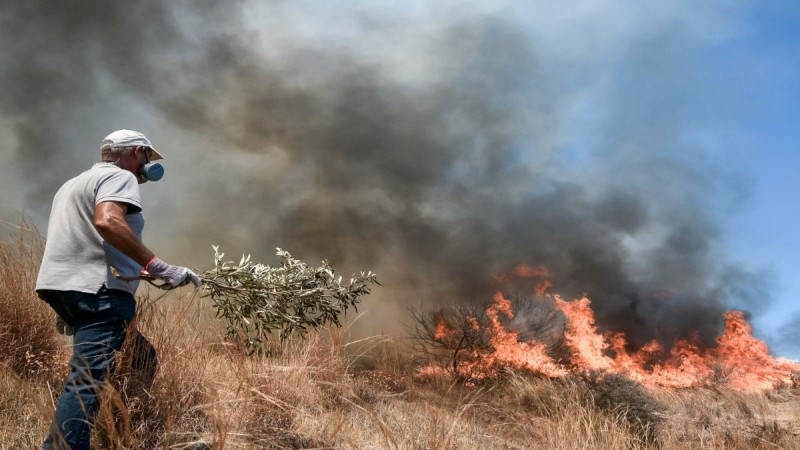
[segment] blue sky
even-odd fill
[[[735,257],[749,265],[769,268],[775,275],[774,302],[755,322],[760,334],[767,337],[779,326],[800,312],[800,227],[800,202],[796,199],[800,189],[800,122],[800,7],[797,2],[753,2],[744,12],[740,34],[722,44],[709,49],[707,63],[704,67],[710,77],[717,81],[731,106],[724,130],[719,130],[722,147],[733,168],[740,171],[749,181],[750,196],[738,214],[734,214],[727,228],[728,242]],[[783,350],[796,358],[800,356],[796,348]]]

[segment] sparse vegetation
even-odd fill
[[[477,352],[486,352],[491,347],[485,332],[480,327],[485,321],[485,313],[488,303],[475,303],[465,305],[457,305],[432,309],[412,308],[409,312],[414,322],[413,329],[411,333],[414,350],[425,358],[432,366],[424,367],[433,377],[437,367],[463,383],[471,381],[471,373],[460,370],[465,361],[469,360]]]
[[[183,290],[184,295],[142,290],[137,325],[159,350],[159,371],[152,386],[142,387],[126,369],[124,353],[114,382],[108,385],[93,439],[94,448],[154,449],[171,448],[257,449],[262,448],[529,449],[670,449],[675,448],[800,449],[800,392],[792,387],[765,395],[744,395],[725,389],[647,390],[623,378],[592,379],[579,377],[550,380],[506,369],[497,379],[469,387],[446,374],[420,382],[412,377],[420,356],[403,339],[383,336],[352,343],[346,327],[310,330],[305,339],[294,337],[274,343],[272,356],[246,356],[243,346],[225,339],[226,323],[215,318],[209,302]],[[0,449],[38,449],[52,417],[53,403],[62,386],[69,340],[54,333],[53,314],[32,292],[42,243],[31,230],[0,244],[0,343],[4,351],[0,356]]]
[[[417,379],[432,379],[441,375],[471,384],[484,381],[488,372],[496,372],[493,367],[486,367],[481,360],[492,351],[493,321],[512,326],[518,339],[542,343],[551,356],[561,355],[564,351],[562,339],[565,323],[565,316],[557,310],[552,299],[541,298],[536,301],[519,301],[520,308],[512,318],[493,316],[487,313],[492,310],[491,303],[487,301],[442,306],[435,308],[411,308],[409,312],[413,323],[410,333],[413,350],[428,364],[421,367],[417,374]]]

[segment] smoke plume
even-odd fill
[[[0,17],[0,70],[5,91],[0,104],[5,205],[24,208],[43,228],[51,197],[61,183],[96,160],[101,137],[120,127],[144,131],[166,157],[166,181],[144,186],[147,244],[176,262],[204,268],[211,260],[210,244],[220,244],[233,259],[242,252],[267,261],[277,245],[308,261],[326,258],[345,273],[372,268],[384,284],[370,304],[375,316],[398,306],[491,298],[493,277],[523,263],[548,267],[555,289],[566,296],[589,294],[602,327],[626,331],[634,343],[694,335],[709,343],[720,330],[722,313],[753,280],[726,255],[720,241],[724,216],[746,194],[715,161],[715,154],[692,138],[699,128],[690,106],[714,96],[697,69],[703,48],[726,38],[727,6],[610,4],[592,3],[566,14],[558,2],[540,1],[535,7],[501,3],[416,2],[392,6],[361,2],[345,5],[322,2],[84,2],[5,2]]]

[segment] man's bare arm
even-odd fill
[[[125,217],[128,206],[125,202],[107,201],[96,205],[93,224],[103,239],[132,259],[143,266],[147,265],[153,258],[155,254],[143,244],[126,222]]]

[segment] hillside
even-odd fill
[[[224,327],[215,320],[207,304],[188,290],[165,295],[144,288],[139,299],[142,306],[137,325],[159,350],[160,368],[152,388],[138,390],[136,377],[125,370],[125,354],[113,385],[108,387],[94,438],[95,448],[194,448],[235,449],[282,448],[516,449],[731,448],[749,449],[800,448],[800,388],[788,385],[758,393],[743,393],[721,383],[692,388],[643,387],[621,375],[571,374],[554,380],[522,369],[504,368],[491,379],[467,382],[456,380],[445,369],[419,376],[423,359],[404,336],[379,336],[351,341],[347,327],[309,334],[308,338],[273,346],[274,357],[246,357],[241,347],[223,339]],[[5,350],[0,361],[0,449],[38,448],[45,435],[66,371],[69,340],[55,333],[52,313],[32,292],[41,242],[27,234],[0,244],[0,342]]]

